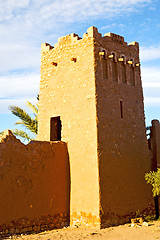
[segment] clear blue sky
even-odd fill
[[[0,93],[0,131],[8,128],[13,129],[16,118],[8,111],[8,105],[17,105],[21,107],[25,107],[25,100],[35,102],[39,90],[40,70],[40,51],[41,43],[47,42],[53,45],[57,42],[58,37],[74,32],[82,37],[83,33],[91,26],[96,26],[102,35],[108,32],[112,32],[123,36],[127,42],[137,41],[140,45],[140,52],[142,79],[144,94],[145,112],[147,125],[150,124],[151,119],[155,118],[160,120],[160,0],[65,0],[0,0]]]

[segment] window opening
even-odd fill
[[[124,102],[120,101],[120,110],[121,120],[123,117],[123,103]]]
[[[57,66],[59,64],[55,62],[50,63],[54,66]]]
[[[58,117],[51,117],[50,122],[50,141],[61,141],[61,123],[60,116],[56,116]]]
[[[71,58],[71,61],[76,62],[77,62],[77,58]]]

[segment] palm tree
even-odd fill
[[[17,106],[10,106],[9,108],[13,114],[19,118],[20,120],[15,123],[15,125],[20,125],[24,126],[28,131],[29,129],[29,133],[26,132],[22,130],[15,129],[12,131],[14,135],[21,137],[24,140],[28,140],[28,141],[32,140],[36,137],[38,128],[38,122],[37,118],[38,114],[38,104],[33,104],[28,101],[27,100],[26,104],[31,110],[33,112],[33,116],[35,117],[32,117],[23,109]]]

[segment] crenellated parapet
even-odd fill
[[[54,47],[47,43],[43,43],[41,49],[42,51],[41,70],[46,71],[46,68],[50,69],[48,74],[52,74],[52,71],[58,71],[64,72],[64,66],[67,67],[66,72],[74,67],[74,69],[78,69],[78,64],[84,62],[89,67],[91,59],[91,54],[89,58],[88,46],[91,46],[91,51],[94,55],[96,59],[96,64],[99,64],[98,70],[96,72],[100,78],[107,79],[114,81],[118,83],[124,83],[128,85],[135,85],[140,83],[140,72],[139,49],[139,44],[136,42],[127,43],[122,36],[110,32],[103,35],[99,33],[97,28],[93,26],[88,28],[87,33],[83,33],[83,38],[80,38],[77,34],[73,33],[62,37],[58,39],[58,42],[54,46]],[[84,50],[84,54],[82,54],[82,47]],[[46,85],[46,76],[44,79]],[[86,57],[82,60],[83,55]],[[71,64],[75,62],[75,65]]]
[[[139,49],[139,44],[136,42],[128,43],[124,41],[124,37],[121,36],[110,32],[105,34],[104,35],[103,37],[101,33],[99,33],[97,28],[93,26],[92,26],[88,28],[87,33],[85,33],[83,34],[83,38],[79,37],[77,34],[73,33],[59,38],[57,43],[54,46],[54,47],[47,43],[43,43],[41,46],[41,51],[44,52],[50,51],[51,49],[59,47],[63,47],[69,45],[77,43],[79,40],[83,40],[82,41],[87,38],[92,38],[96,41],[106,43],[106,44],[112,42],[131,48],[135,48]]]
[[[42,53],[47,52],[54,48],[54,47],[47,43],[42,43],[41,46],[41,51]]]
[[[68,45],[76,43],[77,41],[81,39],[77,34],[73,33],[71,34],[70,34],[66,36],[61,37],[58,39],[58,43],[55,44],[54,47],[58,47],[59,45],[59,47]]]
[[[83,38],[80,38],[77,34],[73,33],[59,38],[57,43],[54,46],[54,47],[47,43],[43,43],[41,49],[42,56],[41,65],[41,70],[46,71],[46,68],[50,69],[48,74],[50,74],[54,71],[58,71],[64,72],[64,66],[67,67],[66,72],[68,72],[68,70],[73,68],[78,69],[78,64],[84,62],[89,67],[91,59],[91,56],[89,57],[88,46],[92,48],[91,52],[95,54],[96,62],[99,66],[97,73],[99,77],[115,80],[119,83],[124,83],[129,85],[133,85],[140,83],[139,72],[140,74],[139,48],[139,44],[136,42],[127,43],[122,36],[110,32],[103,35],[99,33],[97,28],[93,26],[88,28],[87,33],[83,33]],[[84,50],[84,54],[82,54],[82,47]],[[46,76],[44,79],[46,85]],[[82,57],[85,56],[85,57],[82,61]],[[75,65],[72,64],[74,61]]]

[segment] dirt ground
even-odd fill
[[[71,227],[65,228],[58,230],[47,231],[39,233],[40,234],[23,235],[19,237],[15,236],[6,239],[28,240],[57,240],[62,239],[66,240],[68,239],[79,240],[83,239],[100,240],[106,239],[107,240],[151,240],[160,239],[160,221],[152,221],[154,222],[149,222],[147,226],[133,225],[135,226],[131,227],[131,224],[127,224],[115,227],[112,227],[104,229],[98,230],[100,229],[95,229],[75,228]]]

